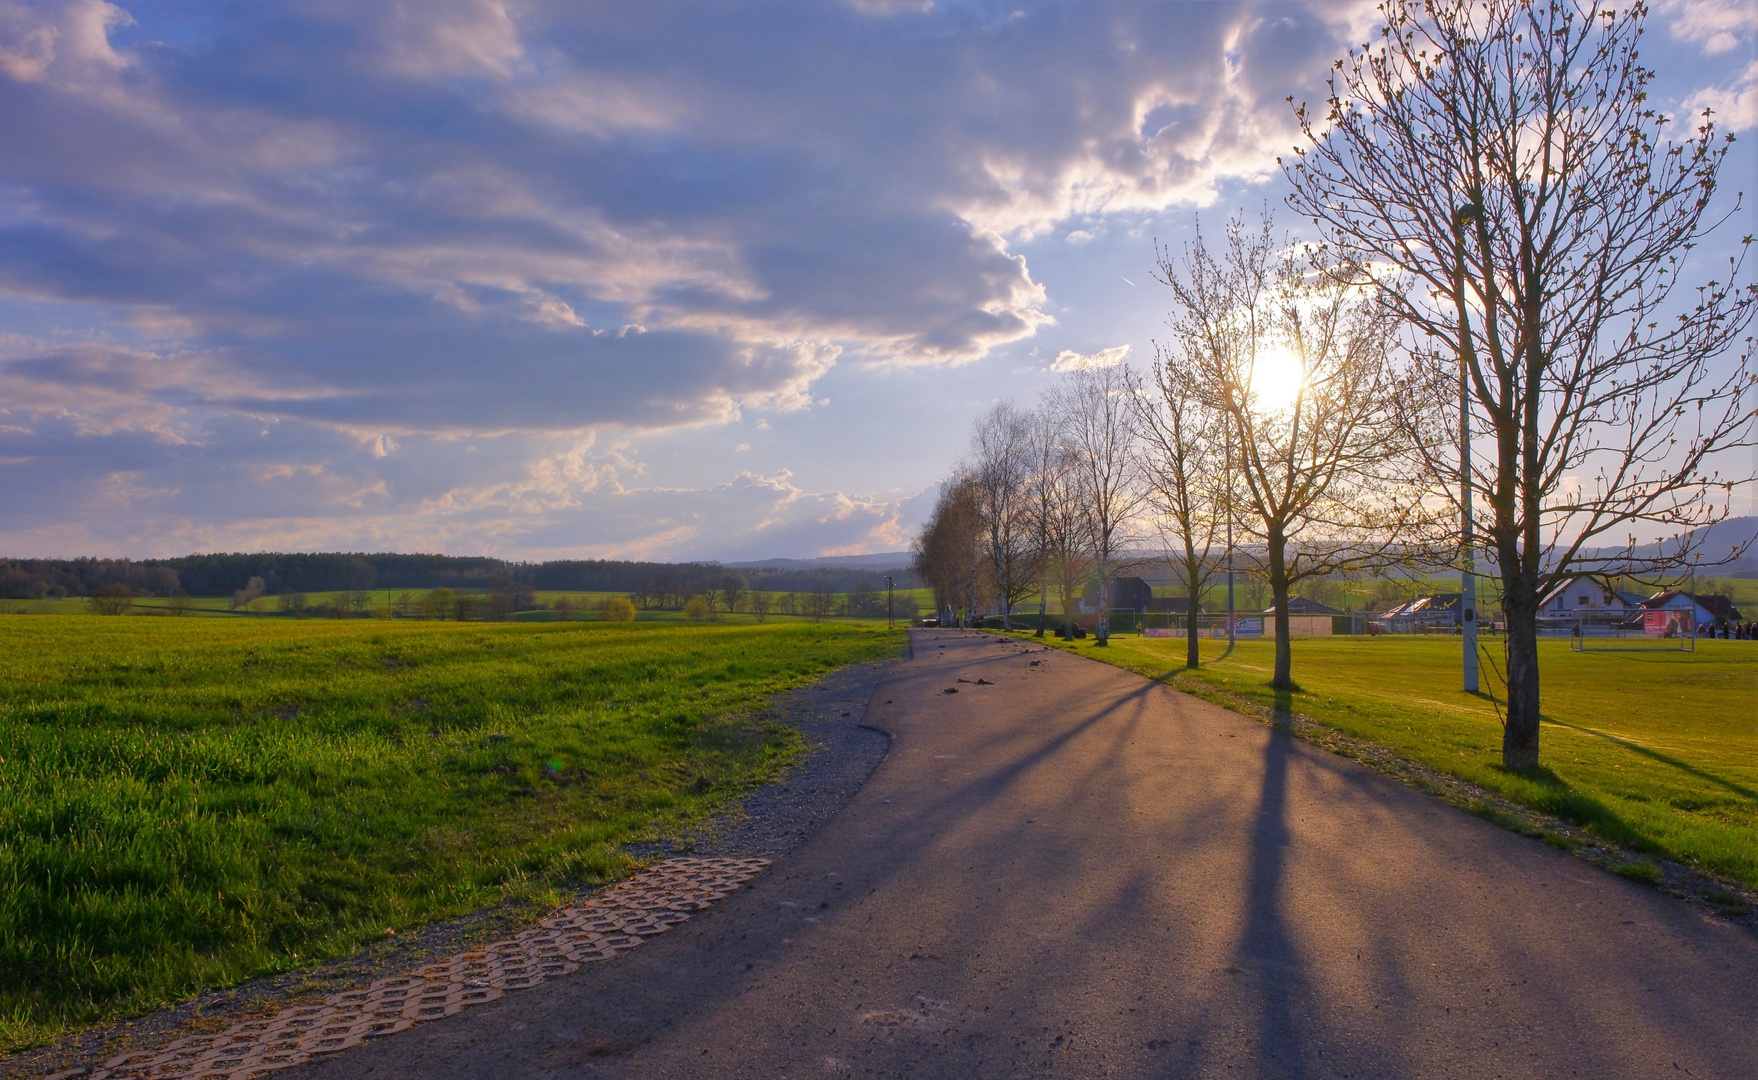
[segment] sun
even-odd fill
[[[1251,378],[1251,390],[1257,406],[1264,411],[1275,413],[1285,412],[1294,405],[1304,379],[1304,369],[1300,358],[1286,349],[1272,348],[1257,354]]]

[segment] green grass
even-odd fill
[[[1541,770],[1531,775],[1508,772],[1500,764],[1501,725],[1491,699],[1461,692],[1457,639],[1408,637],[1294,639],[1293,675],[1301,690],[1281,699],[1269,688],[1274,646],[1268,641],[1242,641],[1230,659],[1218,660],[1226,642],[1203,642],[1204,668],[1183,671],[1184,640],[1115,636],[1109,649],[1094,648],[1090,639],[1064,647],[1153,677],[1219,703],[1289,710],[1579,826],[1591,835],[1635,851],[1684,862],[1758,889],[1758,642],[1700,641],[1696,653],[1573,653],[1565,640],[1541,640],[1542,701]],[[1652,871],[1634,867],[1628,873],[1640,877]],[[1501,686],[1486,669],[1485,684]]]
[[[0,1052],[36,1044],[75,1026],[142,1011],[204,990],[346,954],[383,934],[521,897],[538,900],[630,869],[620,845],[685,828],[784,767],[799,747],[797,733],[755,717],[762,701],[838,667],[895,653],[902,636],[860,623],[734,625],[476,624],[364,621],[0,616],[0,1016]]]

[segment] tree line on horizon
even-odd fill
[[[90,597],[106,587],[120,587],[137,596],[233,596],[259,582],[258,595],[448,589],[458,592],[573,591],[626,593],[647,607],[680,607],[689,596],[699,595],[728,573],[737,573],[748,587],[782,593],[808,593],[826,589],[837,594],[882,587],[886,571],[828,567],[808,569],[747,568],[734,571],[716,564],[602,560],[509,561],[487,557],[388,553],[229,553],[202,554],[166,559],[0,559],[0,599]],[[890,572],[900,589],[920,584],[905,567]]]

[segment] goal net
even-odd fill
[[[1692,611],[1663,609],[1626,614],[1609,612],[1593,615],[1582,613],[1568,622],[1572,649],[1579,652],[1695,651],[1697,631]]]

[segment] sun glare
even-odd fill
[[[1300,389],[1304,375],[1303,365],[1298,357],[1286,350],[1272,349],[1259,354],[1256,358],[1252,375],[1252,391],[1259,407],[1270,412],[1282,412],[1293,406]]]

